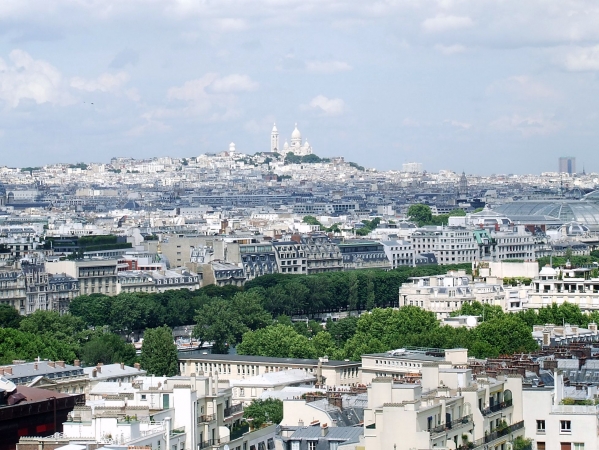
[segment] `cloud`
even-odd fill
[[[69,94],[64,84],[61,72],[49,63],[42,60],[34,60],[27,52],[15,48],[9,55],[9,63],[0,58],[0,99],[6,102],[7,106],[15,108],[24,100],[32,100],[39,104],[48,103],[60,105],[67,105],[73,103],[74,99]]]
[[[95,79],[88,80],[80,77],[73,77],[70,84],[72,88],[88,92],[93,92],[97,91],[104,92],[117,92],[129,79],[129,75],[125,72],[120,72],[116,74],[106,73],[102,74]]]
[[[569,51],[564,57],[563,64],[568,71],[599,71],[599,45],[590,47],[578,47]]]
[[[121,69],[129,64],[134,66],[138,63],[139,59],[139,54],[137,51],[127,48],[119,52],[113,59],[109,65],[110,68]]]
[[[272,128],[273,123],[275,123],[275,119],[273,115],[269,115],[259,120],[252,119],[245,123],[243,127],[247,131],[253,134],[261,134],[268,133]]]
[[[339,98],[330,99],[322,95],[318,95],[312,99],[308,105],[302,106],[302,109],[307,110],[313,110],[321,112],[324,115],[330,116],[334,116],[342,114],[345,110],[345,104],[343,100]]]
[[[470,17],[466,16],[442,15],[437,15],[437,16],[425,19],[422,23],[423,30],[428,33],[438,33],[471,27],[474,23]]]
[[[517,75],[492,83],[487,89],[487,94],[493,94],[497,93],[501,95],[507,93],[523,99],[529,99],[533,98],[538,99],[555,98],[560,95],[552,88],[539,81],[538,81],[527,75]]]
[[[315,60],[311,61],[306,61],[306,71],[314,73],[333,73],[352,70],[352,66],[345,62],[341,61],[331,60],[333,61],[322,61]]]
[[[446,45],[438,44],[434,46],[436,50],[445,55],[451,55],[465,52],[467,50],[465,46],[458,44],[450,45]]]
[[[255,91],[259,86],[257,82],[252,81],[250,77],[246,75],[233,74],[222,78],[214,80],[211,86],[211,91],[218,93],[246,92]]]
[[[465,130],[470,129],[472,126],[472,124],[464,122],[457,121],[455,120],[450,120],[448,119],[443,122],[452,126]]]
[[[246,30],[248,28],[248,24],[245,20],[238,18],[221,18],[223,19],[218,19],[211,21],[211,24],[215,26],[221,31],[227,32],[242,31]]]
[[[556,121],[551,117],[546,117],[542,113],[524,117],[514,113],[512,116],[507,116],[501,117],[490,123],[491,127],[500,131],[519,132],[522,136],[527,137],[538,135],[544,135],[551,134],[559,130],[563,126],[557,121]]]

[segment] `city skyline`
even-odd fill
[[[275,121],[284,135],[296,121],[320,157],[338,156],[382,170],[398,169],[416,159],[429,171],[448,169],[470,173],[537,173],[555,170],[555,160],[564,153],[572,154],[587,171],[594,171],[592,154],[597,142],[597,73],[599,66],[597,10],[592,3],[578,0],[548,6],[544,3],[450,1],[365,4],[361,2],[231,1],[197,5],[181,1],[77,3],[58,0],[51,2],[30,1],[7,3],[0,12],[0,104],[0,141],[6,166],[36,166],[60,161],[69,162],[96,160],[107,162],[113,154],[138,158],[167,155],[184,157],[225,150],[232,140],[240,152],[251,154],[269,149],[268,135]]]

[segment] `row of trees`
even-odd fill
[[[455,209],[448,214],[433,215],[430,206],[423,204],[414,204],[409,207],[407,214],[408,220],[409,220],[415,223],[419,226],[432,225],[447,225],[450,216],[465,216],[466,212],[462,209]]]

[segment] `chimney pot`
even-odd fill
[[[97,377],[97,368],[94,368],[92,371],[92,377]]]

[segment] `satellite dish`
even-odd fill
[[[476,327],[478,322],[476,317],[472,316],[468,316],[466,319],[466,325],[469,327]]]

